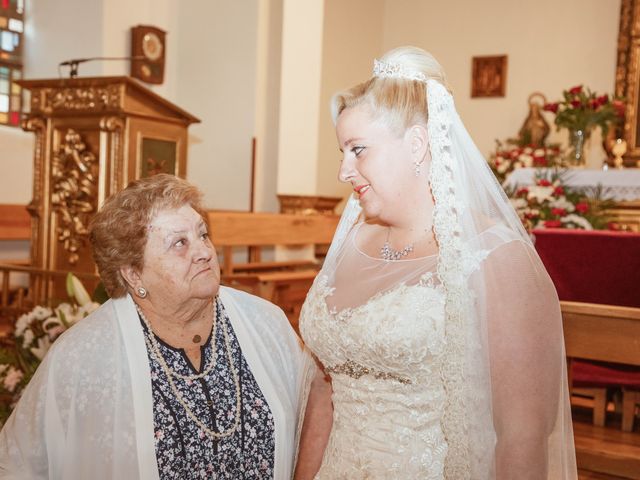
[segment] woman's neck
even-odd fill
[[[149,323],[154,333],[164,341],[172,346],[184,348],[205,342],[210,332],[215,312],[215,299],[203,299],[191,300],[173,308],[162,305],[158,305],[149,299],[136,299],[136,302]],[[195,342],[197,338],[201,339]]]

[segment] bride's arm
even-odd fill
[[[333,412],[331,396],[332,392],[331,383],[319,367],[312,381],[307,402],[302,430],[300,435],[299,448],[294,476],[294,480],[310,480],[314,478],[320,467],[331,429]]]
[[[490,357],[494,425],[497,436],[495,455],[497,480],[508,479],[547,479],[548,440],[556,422],[563,383],[563,339],[560,308],[555,289],[541,263],[529,246],[519,242],[512,242],[500,247],[489,256],[485,270],[487,321]]]

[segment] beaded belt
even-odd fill
[[[342,364],[330,367],[326,367],[326,373],[344,374],[355,379],[358,379],[364,375],[372,375],[375,379],[390,380],[394,380],[404,384],[410,384],[412,383],[410,379],[396,374],[381,371],[361,365],[351,360],[349,360]]]

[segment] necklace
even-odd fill
[[[380,250],[380,257],[387,261],[396,261],[401,259],[406,256],[414,250],[414,242],[410,243],[400,250],[396,250],[391,247],[389,241],[390,231],[390,227],[388,227],[386,240],[384,244]]]
[[[191,381],[202,378],[212,371],[217,361],[217,351],[215,345],[218,307],[217,300],[214,300],[214,311],[212,331],[213,344],[211,347],[211,358],[209,364],[202,373],[193,375],[181,375],[169,367],[160,351],[159,345],[151,328],[150,324],[137,304],[136,308],[148,331],[149,335],[145,337],[146,344],[152,356],[160,365],[167,378],[172,391],[190,419],[204,431],[209,437],[217,439],[228,437],[236,431],[240,422],[241,401],[240,382],[238,373],[233,363],[230,343],[227,326],[223,321],[222,328],[224,338],[227,357],[232,374],[235,387],[236,399],[236,408],[234,417],[234,424],[226,431],[217,432],[211,429],[199,419],[196,416],[186,403],[174,382],[173,377],[180,378],[184,380]]]

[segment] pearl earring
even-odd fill
[[[147,291],[144,287],[141,286],[136,288],[136,293],[140,298],[144,298],[146,297],[148,292]]]

